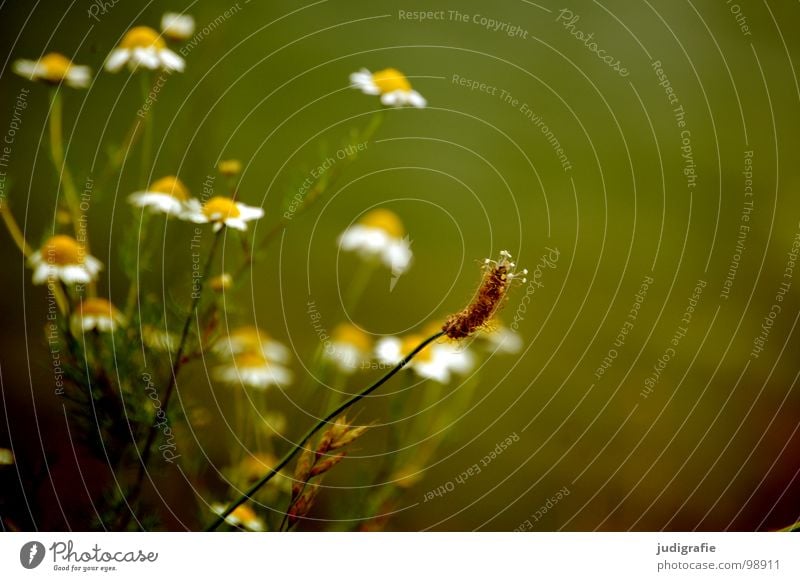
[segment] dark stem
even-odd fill
[[[176,384],[178,373],[183,362],[183,356],[188,338],[192,320],[195,315],[201,299],[204,283],[208,276],[222,230],[219,230],[214,236],[204,268],[202,278],[198,281],[198,286],[193,295],[192,302],[183,327],[181,335],[171,367],[171,371],[163,397],[161,407],[166,417],[168,414],[168,405]],[[140,464],[134,486],[128,496],[128,505],[132,504],[139,495],[158,429],[158,417],[154,415],[142,452]],[[132,514],[132,510],[126,514],[123,526],[127,525]]]
[[[440,331],[422,342],[385,375],[365,389],[344,402],[322,419],[303,436],[287,453],[276,466],[275,466],[248,490],[227,508],[206,530],[212,531],[219,527],[234,510],[251,498],[262,487],[268,482],[282,469],[286,466],[312,436],[350,407],[364,398],[382,385],[402,369],[421,351],[428,345],[444,335],[444,331]]]

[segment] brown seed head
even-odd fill
[[[512,283],[518,280],[525,284],[526,278],[519,278],[527,273],[527,269],[523,269],[520,273],[514,271],[515,263],[511,261],[511,255],[506,251],[501,251],[499,260],[486,259],[483,266],[484,272],[483,279],[474,299],[467,307],[460,312],[449,316],[442,328],[448,338],[453,339],[460,339],[468,337],[476,331],[488,324],[492,317],[502,304]]]

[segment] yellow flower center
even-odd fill
[[[237,343],[246,350],[257,351],[261,348],[262,342],[266,342],[269,338],[267,334],[254,326],[242,326],[232,330],[229,335],[229,340],[235,344]]]
[[[369,336],[352,324],[346,323],[340,323],[335,329],[333,333],[334,342],[339,342],[354,346],[360,351],[366,353],[371,350],[371,340]]]
[[[405,75],[396,69],[392,68],[387,68],[373,73],[372,78],[373,82],[379,89],[382,95],[383,94],[398,90],[407,91],[411,91],[411,85]]]
[[[89,316],[104,316],[109,318],[113,318],[116,312],[116,308],[107,300],[103,298],[86,298],[82,304],[81,311],[84,317]]]
[[[402,238],[405,232],[403,224],[397,215],[390,210],[379,208],[369,212],[360,220],[360,224],[367,227],[376,228],[383,230],[393,238]]]
[[[426,338],[420,335],[411,335],[402,339],[401,349],[401,353],[403,357],[407,356],[410,353]],[[430,362],[432,359],[432,351],[427,347],[415,356],[415,361],[423,361]]]
[[[252,521],[256,520],[256,515],[254,511],[247,505],[243,504],[236,508],[231,514],[231,516],[236,518],[242,523],[246,524]]]
[[[69,59],[62,55],[57,53],[50,53],[42,57],[39,63],[44,70],[44,77],[48,80],[57,82],[65,79],[73,63]]]
[[[45,242],[41,249],[42,260],[48,263],[63,266],[68,265],[83,264],[84,253],[82,248],[78,242],[72,237],[64,235],[56,235]]]
[[[256,352],[245,352],[235,357],[235,360],[237,367],[246,368],[259,368],[268,366],[268,363],[263,354]]]
[[[209,220],[220,221],[224,221],[229,218],[239,218],[240,212],[234,200],[220,196],[216,196],[207,201],[203,207],[203,212]]]
[[[156,30],[146,26],[139,26],[131,29],[127,32],[120,43],[119,47],[124,49],[147,48],[151,47],[158,50],[166,48],[166,43]]]
[[[149,191],[167,194],[179,200],[184,201],[189,199],[189,191],[180,179],[175,176],[166,176],[152,183],[149,188]]]

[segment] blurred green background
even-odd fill
[[[478,282],[480,260],[506,249],[532,271],[548,247],[560,251],[556,268],[545,269],[518,328],[525,345],[521,355],[493,357],[483,363],[478,384],[455,382],[439,390],[438,402],[414,421],[431,423],[455,390],[474,389],[471,410],[434,436],[441,444],[418,481],[404,491],[389,530],[484,530],[760,530],[780,528],[800,519],[798,468],[798,281],[784,278],[788,252],[800,228],[798,79],[800,8],[792,2],[740,2],[750,34],[746,35],[726,2],[487,2],[467,1],[411,2],[120,2],[91,19],[89,2],[4,3],[0,8],[3,55],[0,131],[7,128],[20,90],[31,90],[15,140],[4,194],[32,244],[38,245],[53,229],[57,181],[45,147],[48,91],[10,73],[10,62],[56,50],[99,71],[90,90],[64,90],[68,161],[79,186],[90,176],[98,182],[89,213],[93,253],[107,265],[99,286],[120,304],[128,293],[117,249],[138,218],[124,198],[144,186],[137,152],[103,184],[103,167],[142,104],[137,76],[101,72],[103,60],[126,30],[137,23],[156,27],[164,10],[188,11],[208,33],[186,53],[186,72],[170,76],[154,105],[155,137],[151,177],[177,173],[197,196],[220,158],[240,158],[246,166],[238,189],[243,202],[264,207],[267,216],[250,230],[255,240],[277,222],[287,201],[323,157],[378,113],[384,122],[364,152],[310,211],[294,220],[226,306],[231,324],[256,323],[292,346],[298,387],[266,394],[265,406],[288,415],[287,438],[298,437],[320,411],[318,394],[302,384],[319,340],[306,311],[312,299],[327,330],[349,317],[375,335],[404,333],[464,307]],[[4,232],[0,348],[4,417],[0,446],[14,445],[20,472],[3,472],[2,512],[24,527],[80,528],[87,505],[80,472],[96,494],[107,482],[95,482],[69,446],[62,403],[53,393],[42,329],[47,304],[10,239]],[[358,269],[357,257],[337,252],[337,235],[375,204],[399,213],[413,242],[414,265],[390,292],[389,271],[377,272],[358,308],[346,314],[339,295]],[[380,424],[328,478],[308,528],[337,528],[327,520],[343,505],[357,516],[364,486],[370,486],[384,454],[393,454],[391,432],[411,420],[393,417],[389,397],[377,397],[358,412],[358,419]],[[189,505],[220,500],[226,489],[217,481],[235,438],[218,418],[198,435],[197,464],[208,464],[202,485],[190,488],[173,467],[162,467],[166,528],[196,527]],[[152,293],[184,306],[189,301],[191,224],[172,222],[152,240],[163,260],[143,275]],[[347,87],[351,71],[391,67],[401,69],[428,101],[427,109],[381,109],[377,99]],[[743,208],[745,151],[753,151],[753,210],[729,298],[720,296],[736,247]],[[685,112],[697,177],[695,188],[688,188],[679,127],[652,63],[659,60]],[[646,381],[674,337],[698,279],[706,284],[689,327],[648,398],[642,396]],[[453,491],[424,503],[426,493],[453,480],[515,432],[520,440]],[[204,365],[195,363],[179,380],[180,394],[214,409]],[[760,356],[751,357],[754,342],[782,281],[793,282]],[[622,346],[613,344],[646,276],[653,279],[635,322]],[[571,30],[582,30],[630,71],[624,78],[604,64]],[[549,126],[571,164],[565,170],[547,137],[524,113],[524,104]],[[400,11],[443,10],[443,19],[421,22],[401,18]],[[501,317],[510,324],[526,291],[525,285],[512,293]],[[481,25],[481,16],[521,28],[514,37]],[[454,75],[498,88],[493,94],[459,85]],[[225,259],[235,261],[242,251],[235,235],[226,239]],[[570,30],[558,18],[563,7],[579,17]],[[612,348],[617,356],[599,380],[596,373]],[[354,391],[375,375],[367,372],[350,380]],[[569,493],[554,503],[548,500],[565,488]]]

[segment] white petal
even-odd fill
[[[117,72],[129,61],[131,54],[128,49],[114,49],[109,55],[105,64],[105,69],[110,72]]]
[[[173,12],[167,12],[162,16],[161,27],[164,32],[173,38],[184,40],[191,36],[194,32],[195,22],[192,16]]]
[[[390,268],[393,274],[399,275],[405,272],[411,264],[412,254],[409,241],[405,238],[403,239],[395,239],[391,241],[385,249],[383,255],[385,264]]]
[[[80,265],[68,265],[60,268],[59,276],[61,280],[68,284],[84,284],[89,283],[92,279],[92,277],[85,267]]]
[[[157,51],[153,47],[145,48],[140,47],[133,49],[130,59],[131,66],[134,68],[141,66],[153,70],[158,69],[161,64]]]
[[[175,53],[169,49],[161,49],[157,54],[164,69],[177,71],[179,72],[183,72],[185,68],[185,61]]]
[[[242,231],[247,231],[247,225],[245,221],[241,218],[229,218],[223,221],[226,226]],[[221,227],[221,223],[217,222],[214,228],[216,232]]]
[[[381,97],[381,103],[387,106],[399,106],[404,104],[403,92],[399,91],[393,91],[388,93],[384,93]]]
[[[375,350],[376,357],[383,363],[393,365],[397,363],[403,358],[402,349],[402,343],[400,339],[393,337],[387,337],[379,340],[376,345]]]
[[[35,61],[24,59],[18,59],[12,65],[12,69],[15,73],[28,79],[33,80],[38,76],[38,63]]]
[[[246,221],[263,218],[264,212],[263,208],[250,206],[240,203],[236,204],[238,211],[239,209],[240,216],[239,216],[242,220]]]
[[[74,88],[84,88],[88,87],[91,81],[91,69],[87,66],[77,66],[73,65],[68,72],[65,80],[68,85]]]
[[[426,107],[427,103],[426,99],[417,92],[412,90],[407,97],[407,102],[413,106],[418,108],[422,108]]]

